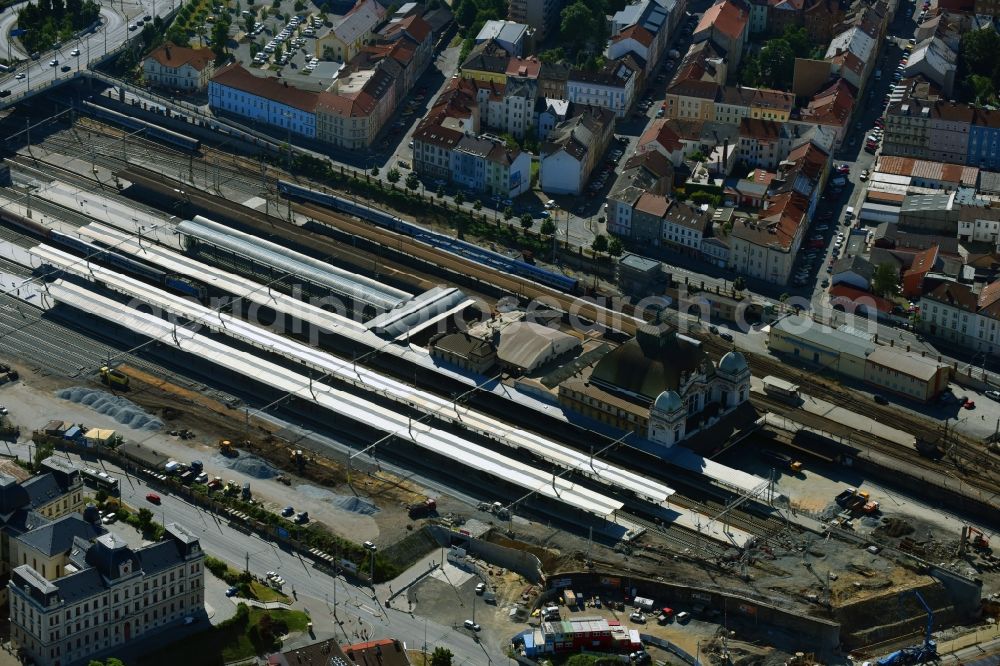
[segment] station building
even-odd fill
[[[750,371],[745,358],[738,352],[727,353],[717,365],[710,359],[699,341],[681,334],[671,326],[663,323],[642,325],[634,338],[601,358],[588,376],[578,375],[563,382],[559,388],[559,400],[563,406],[594,419],[637,434],[669,447],[716,423],[721,417],[746,401],[749,397]]]

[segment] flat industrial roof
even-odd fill
[[[876,345],[870,341],[855,335],[834,329],[805,317],[789,315],[771,325],[771,331],[777,330],[786,335],[815,346],[864,359],[875,349]]]

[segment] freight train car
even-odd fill
[[[574,293],[579,285],[577,279],[490,251],[470,243],[441,234],[407,222],[385,211],[332,194],[320,192],[279,179],[278,186],[279,193],[286,198],[306,201],[369,221],[399,233],[408,235],[431,246],[493,268],[499,271],[519,276],[568,293]]]
[[[182,149],[189,152],[196,152],[201,148],[200,140],[162,127],[153,123],[118,112],[84,100],[82,104],[83,111],[90,114],[99,119],[141,132],[148,138],[155,139]]]

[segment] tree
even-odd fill
[[[443,198],[444,194],[444,190],[443,186],[438,186],[435,192],[435,196],[438,198]]]
[[[505,222],[510,221],[514,216],[514,211],[511,206],[507,206],[503,211],[502,215]]]
[[[228,15],[222,15],[213,26],[212,35],[212,49],[216,56],[217,63],[223,62],[226,58],[228,51],[228,44],[230,23]]]
[[[107,500],[109,496],[107,492],[103,489],[99,489],[95,495],[95,500],[100,504],[104,504]]]
[[[41,462],[51,456],[53,455],[54,449],[52,445],[47,443],[39,445],[35,452],[33,462],[33,470],[39,469]]]
[[[873,290],[877,296],[892,296],[897,293],[899,284],[898,272],[892,264],[888,263],[881,263],[877,265],[873,275]]]
[[[253,15],[247,15],[244,20],[244,33],[251,34],[254,28],[255,20]]]
[[[563,9],[561,13],[561,22],[560,37],[562,42],[572,47],[573,52],[578,51],[591,40],[600,40],[601,28],[597,21],[603,23],[604,15],[597,16],[583,0],[578,0]]]
[[[394,167],[389,169],[386,178],[393,186],[400,181],[401,175],[399,171]]]
[[[530,230],[534,223],[534,217],[529,213],[525,213],[520,216],[520,223],[522,228],[526,231]]]
[[[542,222],[540,230],[543,235],[549,236],[553,236],[556,231],[556,226],[554,222],[550,219],[546,219]]]
[[[371,176],[377,178],[379,174],[379,168],[376,166],[371,169]]]
[[[150,525],[153,519],[153,514],[151,510],[144,507],[140,508],[137,515],[140,525],[144,527]]]
[[[453,198],[456,208],[460,208],[465,202],[464,197],[461,192],[457,192]]]
[[[621,240],[616,237],[612,237],[609,243],[608,252],[611,256],[618,257],[622,255],[624,251],[624,248]]]
[[[451,651],[443,647],[436,647],[431,655],[430,664],[432,666],[451,666],[453,661],[453,655]]]
[[[788,89],[791,85],[794,72],[795,52],[785,39],[777,39],[768,41],[761,51],[759,59],[760,77],[765,85],[774,88]]]
[[[420,186],[420,182],[416,173],[411,171],[407,176],[405,180],[405,185],[408,190],[414,191]]]
[[[543,63],[551,65],[559,63],[565,59],[565,53],[561,46],[556,48],[544,51],[538,56]]]
[[[481,211],[483,206],[482,202],[480,200],[476,200],[473,204],[473,208],[477,213]]]
[[[598,234],[592,243],[591,248],[597,255],[607,252],[609,248],[609,242],[606,236],[602,234]]]
[[[743,292],[746,288],[746,284],[744,276],[738,276],[733,283],[733,290],[737,292]]]

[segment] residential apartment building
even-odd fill
[[[735,223],[730,234],[730,248],[729,267],[742,275],[780,285],[787,284],[807,224],[806,213],[809,201],[798,193],[785,193],[769,198],[759,219],[741,219]]]
[[[659,62],[671,35],[685,12],[686,0],[638,0],[628,4],[611,17],[611,34],[605,53],[611,59],[618,58],[632,52],[644,61],[646,74],[651,74]]]
[[[904,78],[913,78],[920,76],[937,86],[941,91],[944,97],[951,97],[954,91],[955,79],[958,57],[957,51],[953,49],[942,39],[936,37],[920,43],[909,55],[907,63],[903,71]]]
[[[905,156],[942,162],[969,163],[970,151],[970,139],[973,123],[980,117],[971,106],[939,100],[932,102],[910,96],[897,103],[891,103],[886,114],[886,132],[883,145],[883,154]],[[982,149],[977,145],[976,152],[981,153]]]
[[[345,15],[336,21],[330,32],[316,40],[316,57],[323,58],[328,48],[334,59],[341,62],[348,62],[359,52],[366,43],[373,39],[376,28],[385,18],[385,9],[375,0],[358,0],[357,4]]]
[[[673,83],[667,88],[664,101],[665,118],[708,121],[715,121],[716,107],[716,101],[723,87],[714,81],[696,80],[686,80]],[[729,110],[731,106],[728,102],[724,107],[727,118],[735,116]]]
[[[777,122],[746,117],[739,123],[739,142],[736,147],[738,159],[754,167],[761,167],[768,170],[774,170],[787,154],[788,148],[788,143],[784,125]]]
[[[685,255],[701,258],[703,240],[710,234],[712,229],[711,218],[707,211],[692,207],[683,202],[673,201],[662,218],[661,235],[662,244]]]
[[[209,106],[216,112],[221,111],[286,130],[300,137],[316,139],[316,106],[319,100],[319,93],[299,89],[275,78],[255,75],[234,62],[217,73],[209,83]]]
[[[800,110],[800,122],[808,126],[820,125],[831,128],[835,133],[835,146],[839,147],[846,136],[855,105],[855,98],[854,91],[844,79],[839,78],[830,85],[813,96],[805,107]]]
[[[513,198],[530,189],[530,176],[531,158],[529,154],[517,149],[508,149],[501,139],[484,135],[479,137],[463,136],[450,153],[451,180],[462,186],[491,195],[498,195],[504,198]]]
[[[208,48],[193,48],[183,47],[167,42],[149,53],[143,60],[143,71],[144,79],[148,85],[183,92],[203,91],[214,73],[215,54]]]
[[[0,473],[0,579],[6,579],[15,563],[13,556],[21,554],[12,543],[18,536],[66,516],[82,511],[85,504],[82,479],[78,470],[69,462],[60,458],[50,457],[41,462],[41,473],[33,476],[21,483],[12,477]],[[8,587],[4,584],[0,589],[0,604],[7,605]],[[53,567],[47,567],[47,575],[54,575],[57,570]]]
[[[994,355],[1000,352],[1000,281],[981,287],[953,282],[943,282],[920,297],[921,327],[925,333],[947,340],[973,353],[985,353]]]
[[[793,93],[776,90],[759,88],[754,91],[750,104],[750,118],[779,122],[784,122],[788,121],[792,111],[795,107],[795,97]]]
[[[463,78],[467,78],[486,83],[494,83],[505,84],[507,76],[507,69],[511,56],[503,46],[493,38],[473,47],[465,62],[461,63],[460,74]]]
[[[593,106],[609,109],[619,118],[624,118],[633,104],[637,88],[637,78],[642,69],[629,56],[621,59],[608,61],[602,69],[595,72],[576,69],[570,71],[566,86],[567,99],[574,104],[582,106]]]
[[[607,226],[609,233],[636,241],[637,237],[633,235],[632,213],[640,197],[646,194],[663,195],[669,194],[672,188],[673,166],[660,152],[651,151],[633,156],[625,163],[608,196],[607,203]]]
[[[508,18],[519,23],[527,24],[536,31],[536,39],[541,40],[559,29],[559,14],[564,4],[563,0],[509,0],[509,9]]]
[[[539,184],[543,191],[550,194],[580,194],[590,177],[593,170],[598,164],[606,151],[614,131],[615,116],[609,109],[597,107],[582,107],[577,114],[552,129],[540,152]]]
[[[757,90],[753,88],[737,85],[723,87],[718,92],[715,99],[713,119],[721,123],[739,125],[743,119],[751,117],[751,106]]]
[[[750,8],[740,0],[719,0],[707,10],[706,10],[693,33],[692,40],[696,42],[709,40],[724,53],[730,68],[738,68],[749,33],[750,23]]]
[[[652,121],[645,131],[639,138],[635,150],[635,155],[641,155],[653,152],[660,154],[675,167],[679,167],[685,157],[685,146],[675,128],[674,122],[666,119],[657,119]]]
[[[976,108],[974,120],[969,129],[969,138],[966,163],[987,169],[994,170],[1000,169],[1000,111]]]
[[[196,537],[183,527],[171,522],[166,527],[164,541],[133,549],[115,535],[106,533],[91,541],[73,535],[68,551],[62,558],[65,575],[50,581],[28,564],[19,564],[11,573],[10,594],[11,643],[38,666],[60,666],[112,654],[124,644],[140,641],[151,632],[173,624],[180,625],[186,617],[204,617],[204,554]]]
[[[275,127],[297,137],[317,140],[325,144],[353,150],[368,148],[395,111],[399,102],[412,88],[430,62],[433,35],[430,25],[419,16],[411,15],[390,23],[356,51],[354,55],[340,70],[332,85],[325,89],[318,84],[312,89],[297,88],[278,78],[258,75],[234,63],[220,70],[209,83],[209,104],[214,111],[232,114]]]

